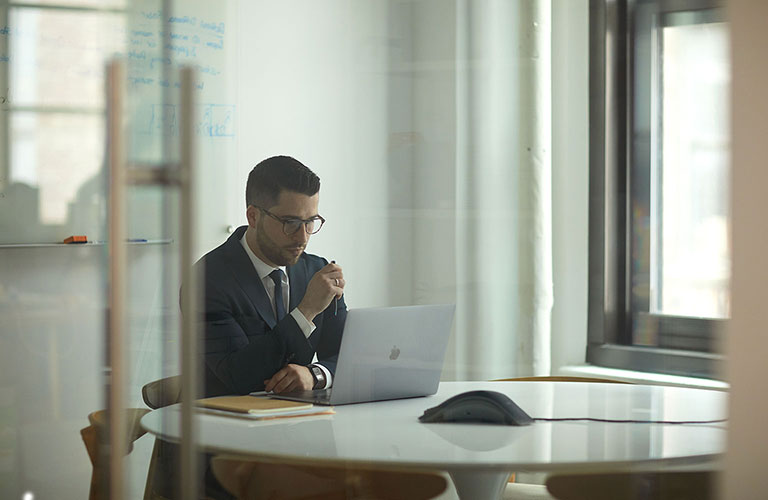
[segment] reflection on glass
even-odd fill
[[[119,10],[124,1],[76,1],[38,2],[0,2],[0,245],[0,285],[0,498],[87,498],[93,468],[80,432],[89,425],[88,414],[105,410],[105,340],[106,294],[105,247],[100,245],[39,245],[58,242],[71,235],[85,235],[89,241],[105,240],[106,191],[103,173],[105,150],[105,62],[117,52],[125,53],[126,24],[133,21]],[[166,290],[162,275],[175,264],[166,264],[168,245],[135,244],[129,248],[128,263],[132,279],[128,292],[129,339],[126,356],[131,361],[129,407],[143,407],[139,390],[147,378],[160,378],[161,367],[177,371],[173,316],[178,304],[178,286]],[[129,217],[130,236],[153,239],[170,231],[160,231],[163,198],[155,192],[138,188],[128,193]],[[139,439],[127,460],[126,472],[131,493],[126,498],[142,497],[153,441]],[[20,248],[17,244],[35,244]]]
[[[80,111],[103,108],[104,94],[104,65],[107,58],[120,49],[120,42],[124,36],[124,18],[118,14],[91,12],[76,12],[16,7],[9,10],[9,64],[10,87],[13,91],[13,106],[52,107],[78,107]]]
[[[37,193],[37,208],[38,220],[27,222],[46,224],[65,224],[70,218],[70,205],[77,202],[78,193],[85,182],[97,175],[103,161],[104,123],[103,115],[97,114],[91,115],[77,114],[20,112],[12,114],[10,122],[11,158],[10,183],[22,183],[35,188]]]
[[[433,432],[451,444],[464,450],[485,452],[497,450],[512,445],[515,440],[521,437],[522,433],[513,431],[514,427],[507,427],[508,432],[500,432],[493,434],[486,432],[482,432],[486,426],[463,427],[459,424],[435,424],[424,426],[429,430]]]
[[[26,6],[13,3],[8,7],[8,23],[2,27],[9,53],[3,67],[7,91],[4,100],[3,124],[7,129],[5,155],[0,164],[0,184],[3,190],[3,204],[11,209],[0,211],[0,243],[35,243],[59,241],[71,234],[85,234],[90,240],[101,239],[98,210],[103,210],[103,195],[98,175],[104,159],[104,66],[107,59],[123,47],[125,19],[120,13]]]
[[[663,27],[661,39],[662,75],[659,129],[654,135],[660,149],[654,169],[657,202],[652,205],[656,211],[652,215],[656,250],[652,255],[653,274],[659,282],[652,289],[651,311],[668,315],[725,318],[729,316],[730,249],[728,244],[729,222],[729,115],[728,100],[730,84],[727,25],[723,23],[707,23]]]

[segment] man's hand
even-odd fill
[[[314,379],[310,370],[307,366],[292,364],[288,364],[280,370],[271,378],[265,381],[265,391],[279,393],[297,390],[313,390]]]
[[[298,307],[301,313],[310,321],[328,307],[328,306],[334,298],[341,298],[344,292],[345,283],[341,266],[334,263],[330,263],[315,273],[310,281],[304,296]]]

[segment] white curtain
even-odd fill
[[[479,379],[548,373],[550,365],[550,317],[552,303],[551,201],[551,0],[375,0],[335,2],[249,2],[242,5],[241,18],[263,23],[238,29],[242,47],[270,47],[257,56],[242,50],[239,73],[241,82],[240,127],[249,137],[238,144],[242,180],[257,158],[288,151],[315,169],[323,180],[320,211],[330,222],[312,239],[310,251],[341,262],[348,279],[348,304],[353,307],[426,303],[457,303],[457,314],[444,372],[445,379]],[[286,22],[302,35],[289,42],[279,37]]]
[[[551,0],[457,0],[456,7],[454,162],[454,179],[441,181],[442,187],[454,187],[454,199],[446,206],[445,195],[423,187],[417,194],[442,202],[443,208],[434,218],[419,212],[416,225],[416,283],[416,300],[450,299],[450,280],[455,280],[456,321],[444,372],[446,379],[488,379],[514,376],[550,374],[550,317],[553,304],[551,214]]]

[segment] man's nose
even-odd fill
[[[304,226],[302,225],[292,236],[294,241],[299,242],[303,244],[307,242],[310,236],[307,232]]]

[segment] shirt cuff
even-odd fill
[[[305,337],[309,338],[310,336],[316,328],[316,326],[304,316],[298,308],[296,308],[289,314],[294,318]]]
[[[328,369],[324,366],[321,364],[317,363],[313,363],[313,365],[318,367],[322,370],[325,375],[325,378],[326,382],[324,387],[317,388],[320,389],[326,389],[331,387],[332,385],[332,375]]]

